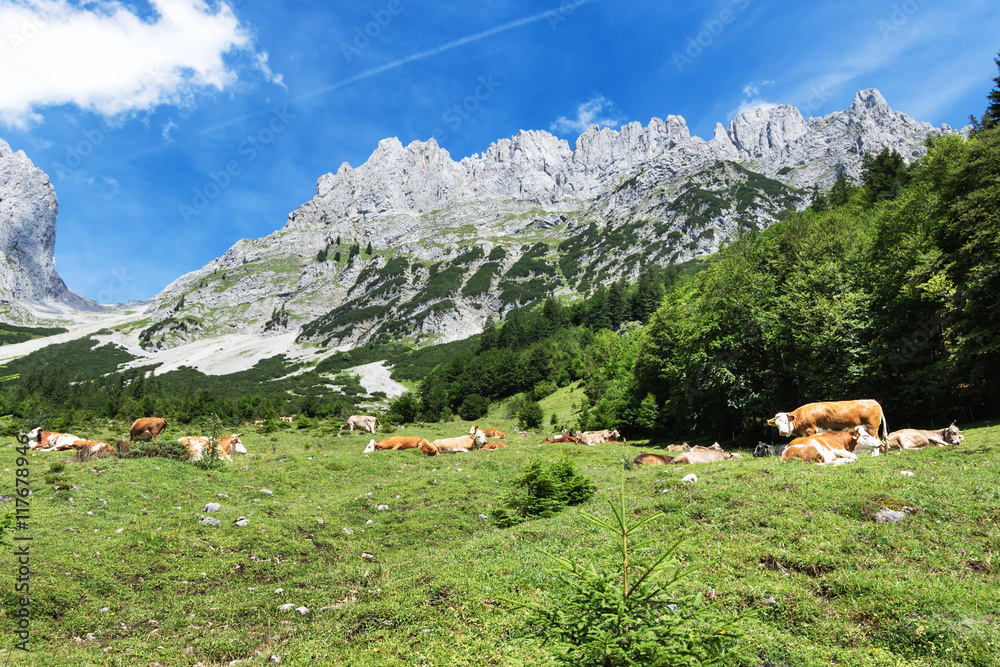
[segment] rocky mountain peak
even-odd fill
[[[0,140],[0,246],[3,250],[0,260],[0,299],[24,301],[41,310],[49,310],[67,306],[81,310],[101,310],[98,305],[68,289],[56,272],[54,257],[58,201],[48,176],[34,165],[23,151],[14,152],[5,141]]]

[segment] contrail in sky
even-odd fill
[[[464,37],[434,48],[406,56],[381,66],[367,70],[352,77],[299,96],[293,102],[309,98],[399,67],[408,63],[433,56],[463,45],[475,42],[506,31],[566,13],[570,13],[579,7],[589,3],[594,0],[578,0],[575,2],[562,6],[557,10],[550,10],[531,16],[512,21],[469,36]]]
[[[415,61],[428,58],[458,47],[478,41],[519,27],[555,17],[568,15],[578,8],[596,0],[576,0],[571,3],[565,3],[556,8],[531,16],[511,21],[478,33],[460,38],[437,47],[409,55],[310,92],[301,94],[288,102],[293,104],[371,77]],[[198,132],[195,136],[201,136],[271,111],[267,110],[246,115]]]

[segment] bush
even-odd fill
[[[403,424],[415,422],[420,410],[420,400],[411,392],[407,392],[392,400],[389,405],[387,418],[397,424]]]
[[[544,416],[543,410],[537,402],[531,401],[525,401],[518,413],[517,417],[518,425],[521,430],[538,429],[541,427]]]
[[[470,421],[475,421],[483,417],[487,414],[489,407],[489,402],[488,398],[475,394],[469,394],[464,400],[459,408],[458,413],[463,420]]]
[[[570,462],[557,462],[549,464],[536,462],[529,465],[522,476],[515,481],[515,488],[504,500],[505,509],[496,508],[492,512],[492,517],[496,524],[502,527],[509,527],[530,519],[550,516],[570,505],[576,505],[587,501],[597,489],[589,479],[577,473]]]
[[[538,401],[550,395],[556,391],[557,387],[555,383],[547,380],[535,385],[531,392],[534,401]]]

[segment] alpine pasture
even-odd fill
[[[539,443],[548,432],[521,437],[511,421],[494,414],[477,423],[507,431],[506,449],[424,457],[418,450],[362,453],[370,434],[339,432],[334,421],[269,433],[243,426],[247,455],[213,467],[165,458],[102,458],[72,463],[70,452],[30,452],[31,516],[31,555],[31,655],[14,650],[13,617],[19,603],[10,583],[3,589],[4,664],[67,665],[265,665],[279,658],[282,665],[537,665],[549,663],[552,652],[526,625],[522,601],[558,605],[566,594],[540,549],[600,570],[613,569],[612,543],[580,514],[608,516],[623,487],[628,510],[637,518],[665,512],[648,530],[649,543],[629,556],[637,563],[649,562],[679,538],[682,565],[698,567],[683,582],[685,590],[701,593],[727,617],[737,617],[748,665],[996,665],[1000,638],[998,589],[1000,426],[967,425],[965,445],[889,454],[838,468],[754,458],[691,466],[631,466],[641,451],[661,451],[667,443],[641,441],[593,446]],[[590,502],[502,530],[488,518],[526,465],[567,460],[598,487]],[[396,434],[436,438],[468,434],[470,421],[403,427]],[[9,439],[2,496],[13,497],[15,444]],[[913,508],[900,523],[877,523],[879,510]],[[8,583],[18,568],[9,549],[0,570]],[[88,437],[113,441],[127,423]],[[220,504],[219,512],[203,512],[208,502]],[[160,441],[183,435],[167,430]],[[680,481],[693,471],[698,483]]]

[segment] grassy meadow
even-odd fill
[[[1000,664],[1000,486],[1000,425],[968,427],[965,446],[888,455],[834,468],[751,458],[696,466],[632,467],[628,462],[641,451],[659,452],[666,443],[631,442],[626,446],[539,445],[542,436],[519,437],[510,421],[495,414],[480,425],[506,429],[508,449],[426,458],[415,450],[362,455],[368,434],[339,434],[334,423],[268,434],[242,426],[249,454],[214,470],[164,458],[130,459],[107,458],[73,463],[69,452],[30,453],[32,502],[30,528],[32,585],[31,654],[14,650],[12,614],[19,608],[12,584],[17,566],[10,546],[1,560],[0,665],[265,665],[276,655],[282,665],[542,665],[551,653],[525,626],[526,613],[510,602],[557,603],[562,591],[537,548],[604,569],[614,568],[612,537],[579,518],[582,511],[610,516],[608,501],[620,500],[622,481],[628,508],[636,518],[664,512],[648,529],[654,545],[631,556],[647,563],[665,547],[684,537],[678,553],[685,564],[700,566],[686,581],[686,589],[704,592],[727,615],[736,616],[748,648],[747,665],[984,666]],[[592,501],[503,531],[487,518],[529,463],[568,460],[599,488]],[[469,422],[400,428],[397,434],[442,437],[468,432]],[[6,444],[0,495],[13,496],[16,454],[12,437]],[[918,508],[899,524],[878,524],[873,517],[880,508]],[[113,440],[128,429],[122,424],[85,436]],[[557,397],[545,417],[572,404]],[[278,610],[284,604],[308,607],[308,614]],[[204,515],[222,520],[218,527],[199,523]],[[209,502],[221,503],[218,513],[201,512]],[[172,426],[165,435],[171,439],[187,434]],[[680,480],[692,471],[699,477],[694,485]]]

